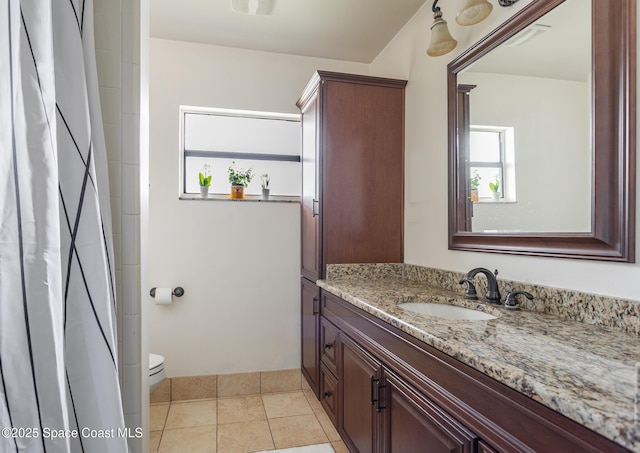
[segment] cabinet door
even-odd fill
[[[376,412],[381,374],[381,364],[362,349],[346,336],[342,336],[339,342],[340,348],[339,384],[340,394],[339,432],[352,453],[371,453],[379,451],[377,434],[379,430],[380,418]]]
[[[301,366],[302,372],[316,396],[318,396],[319,370],[319,323],[320,319],[319,310],[319,288],[311,281],[302,278],[301,291]]]
[[[302,275],[314,281],[322,277],[322,271],[320,263],[320,232],[319,211],[320,207],[318,182],[319,164],[317,126],[319,111],[318,95],[317,92],[306,105],[302,107],[302,189],[301,216],[301,269]]]
[[[384,381],[386,396],[385,400],[383,441],[386,453],[401,453],[405,452],[420,453],[470,453],[474,451],[476,436],[432,402],[417,392],[403,380],[385,369]]]
[[[400,88],[383,86],[371,83],[371,79],[358,79],[352,83],[348,81],[327,81],[323,87],[322,100],[321,158],[322,162],[322,259],[325,264],[354,263],[403,263],[403,184],[404,90]]]

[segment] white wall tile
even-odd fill
[[[136,437],[132,437],[128,438],[128,443],[131,453],[141,453],[146,450],[143,450],[143,439],[148,439],[148,432],[145,432],[141,438]],[[141,419],[141,413],[139,412],[129,414],[125,412],[125,422],[126,426],[133,430],[137,428],[142,426]],[[148,407],[146,410],[148,411]]]
[[[132,114],[138,114],[139,110],[139,65],[131,63],[124,63],[122,69],[122,81],[123,85],[122,100],[122,109],[123,113]]]
[[[133,27],[124,27],[122,31],[122,61],[124,64],[129,63],[134,63],[134,58],[135,52],[133,48],[133,44],[136,40],[134,36],[134,32]],[[131,7],[126,6],[130,3],[128,0],[124,0],[125,4],[122,5],[130,11]]]
[[[117,294],[116,303],[116,308],[118,312],[118,314],[122,312],[122,299],[121,295],[123,294],[123,285],[122,272],[119,268],[118,270],[115,270],[116,288],[116,296]]]
[[[105,140],[107,151],[107,159],[111,161],[118,161],[122,160],[121,126],[118,124],[105,124],[104,127]]]
[[[132,46],[133,50],[133,57],[131,61],[124,59],[123,61],[136,63],[137,64],[141,63],[140,53],[141,47],[140,39],[141,33],[141,0],[133,1],[132,9],[133,25],[134,30],[133,31],[134,41]]]
[[[123,164],[138,164],[140,160],[139,143],[139,118],[137,115],[129,114],[122,114],[122,138],[123,160]]]
[[[136,72],[139,68],[130,66],[123,70],[124,57],[131,64],[135,55],[139,55],[139,36],[139,0],[107,0],[95,0],[94,18],[98,73],[109,171],[116,275],[118,314],[118,333],[121,389],[126,425],[132,429],[142,426],[142,377],[140,361],[141,342],[140,307],[140,262],[139,173],[138,125],[137,117],[123,119],[123,109],[131,113],[137,113],[139,101],[139,76]],[[146,441],[142,439],[129,439],[130,453],[142,453]],[[126,135],[122,131],[122,125],[125,120],[128,124]],[[122,88],[126,86],[126,95]]]
[[[119,234],[113,234],[113,242],[115,258],[114,267],[119,272],[122,268],[122,244],[121,240],[122,236]]]
[[[122,61],[126,63],[140,63],[140,58],[139,54],[140,50],[140,4],[139,0],[123,0],[122,9],[123,7],[123,32],[122,36],[123,44],[123,55]]]
[[[141,410],[138,406],[141,396],[141,376],[139,370],[140,364],[136,364],[134,365],[126,365],[121,367],[121,371],[123,378],[123,382],[135,384],[133,385],[125,385],[123,391],[123,408],[126,414],[131,414]]]
[[[139,166],[137,165],[122,164],[121,168],[122,172],[122,191],[121,195],[122,205],[122,214],[129,215],[140,215],[140,201]]]
[[[133,315],[138,315],[141,313],[140,304],[145,301],[140,301],[141,282],[140,281],[140,266],[136,265],[123,265],[122,270],[122,289],[120,293],[122,299],[128,302],[122,306],[122,316]]]
[[[140,265],[140,219],[139,215],[128,215],[124,214],[122,217],[122,265]]]
[[[94,18],[95,29],[94,31],[97,50],[109,50],[117,52],[121,52],[121,45],[122,41],[121,34],[121,18],[120,14],[110,13],[95,13]]]
[[[121,88],[103,87],[99,87],[102,111],[103,123],[108,124],[114,124],[118,125],[121,124]]]
[[[123,315],[120,327],[124,338],[127,338],[127,344],[123,345],[122,362],[125,365],[135,365],[141,363],[140,352],[140,348],[134,346],[140,343],[140,314],[133,315]],[[139,295],[137,295],[134,300],[128,300],[124,296],[124,305],[132,305],[134,301],[139,299]]]
[[[121,0],[94,0],[94,10],[96,15],[101,14],[104,19],[104,14],[114,16],[119,16],[121,13]]]
[[[121,68],[120,53],[115,51],[107,50],[96,50],[96,59],[99,82],[99,86],[104,87],[111,87],[120,88],[122,83],[121,76]]]
[[[122,212],[121,207],[121,198],[112,196],[110,199],[111,212],[112,218],[112,234],[121,234],[121,216]]]
[[[109,183],[110,197],[121,198],[122,177],[121,164],[117,161],[108,161]]]

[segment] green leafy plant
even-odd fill
[[[250,183],[253,177],[253,169],[250,167],[248,170],[238,169],[235,168],[235,161],[233,161],[231,166],[228,168],[229,182],[233,185],[241,185],[245,187]]]
[[[474,170],[473,175],[470,179],[470,188],[473,189],[478,189],[480,180],[482,179],[478,173],[478,171],[476,170]]]
[[[489,183],[489,187],[490,189],[493,193],[497,193],[499,190],[500,184],[498,179],[496,175],[496,178],[494,182]]]
[[[262,189],[267,189],[269,188],[270,178],[268,174],[266,173],[265,173],[261,175],[261,185]]]
[[[209,164],[205,164],[201,172],[199,172],[199,185],[203,187],[208,187],[211,185],[212,175],[209,174],[210,169],[210,165]]]

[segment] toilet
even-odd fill
[[[152,391],[159,386],[162,381],[166,378],[166,374],[164,366],[164,362],[165,358],[163,356],[151,353],[149,355],[149,390]]]

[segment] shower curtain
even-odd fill
[[[0,411],[0,452],[127,452],[127,436],[137,436],[139,432],[125,430],[119,385],[116,336],[114,260],[105,149],[98,93],[93,31],[93,6],[91,0],[3,0],[0,4]]]

